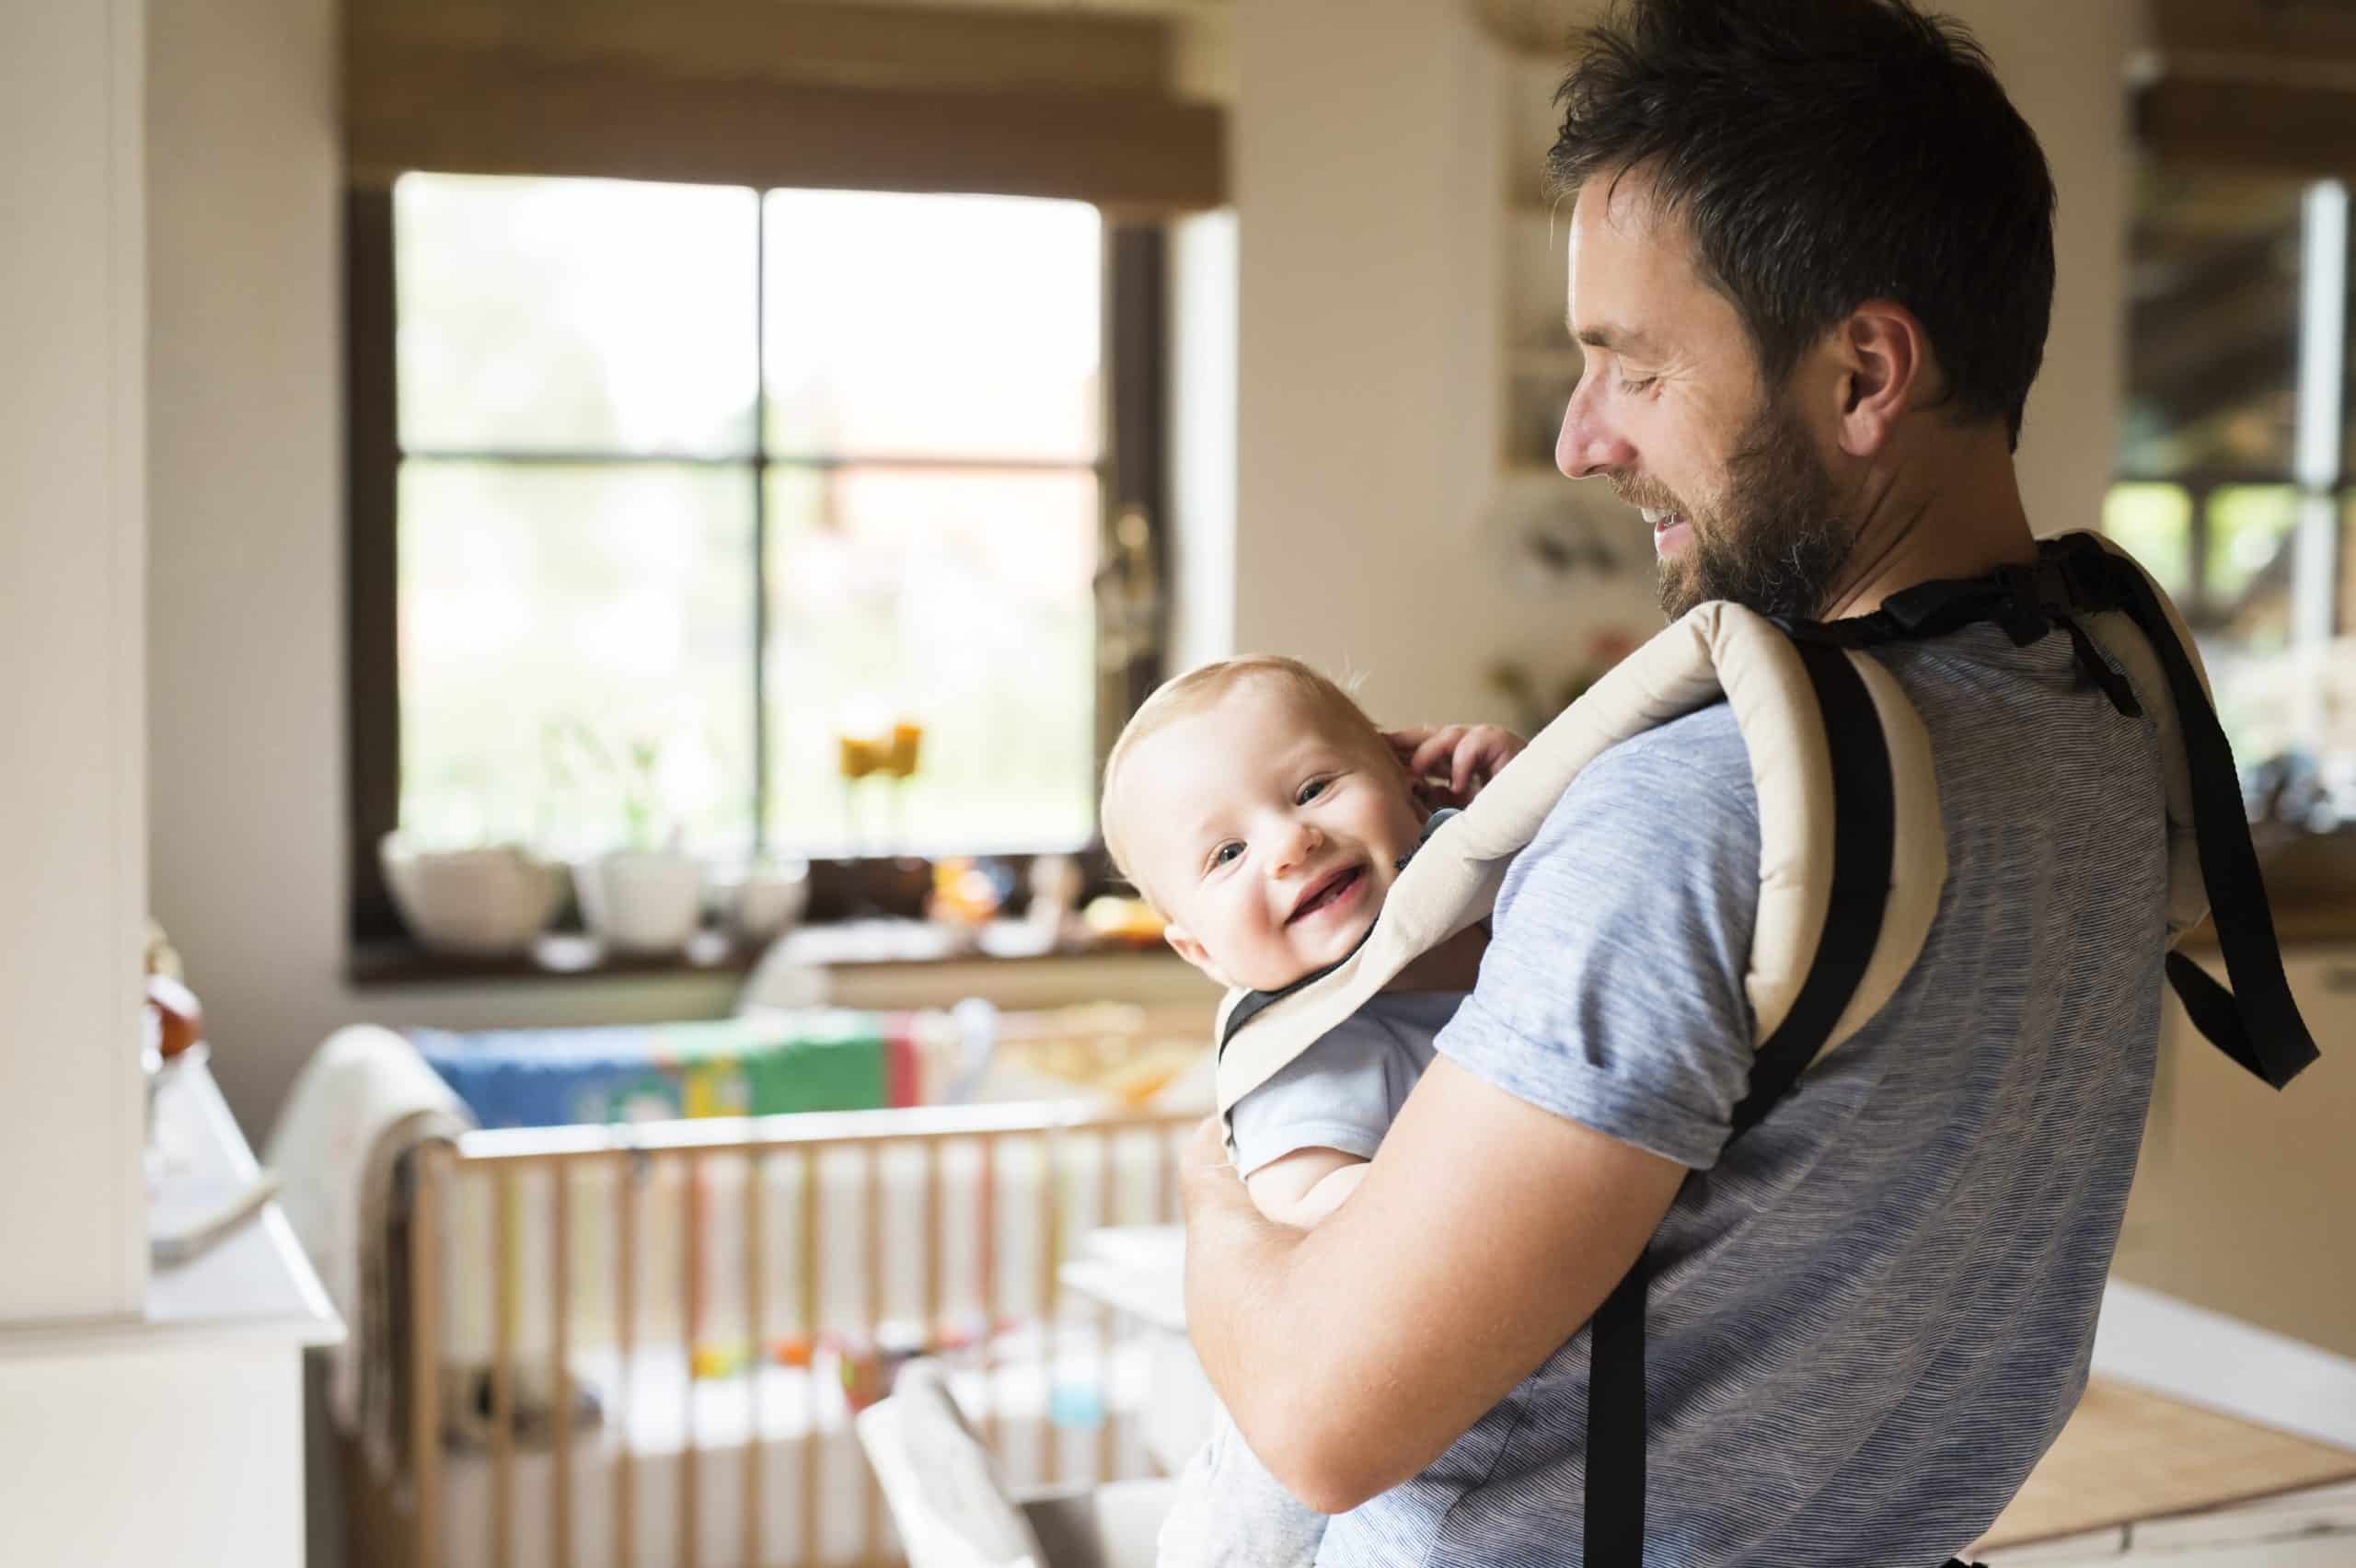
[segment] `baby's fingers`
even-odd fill
[[[1458,771],[1452,761],[1467,731],[1463,725],[1449,725],[1430,732],[1415,749],[1408,763],[1408,771],[1412,778],[1422,779],[1437,773],[1444,760],[1452,762],[1449,771],[1453,775]]]

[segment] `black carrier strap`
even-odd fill
[[[2156,655],[2176,713],[2189,777],[2199,862],[2231,989],[2178,952],[2169,953],[2165,968],[2192,1022],[2217,1047],[2260,1079],[2280,1090],[2318,1055],[2291,995],[2228,743],[2201,682],[2149,582],[2134,565],[2084,534],[2041,543],[2036,566],[2004,568],[1986,578],[1927,583],[1895,595],[1876,614],[1831,623],[1804,623],[1790,628],[1795,636],[1855,649],[1926,639],[1983,620],[2001,626],[2016,644],[2026,645],[2058,628],[2071,636],[2081,669],[2123,714],[2140,713],[2131,688],[2094,646],[2076,617],[2107,611],[2125,612]]]
[[[1895,595],[1876,614],[1836,622],[1787,624],[1823,711],[1831,760],[1835,829],[1831,897],[1818,955],[1789,1015],[1756,1055],[1748,1092],[1732,1115],[1733,1136],[1740,1137],[1775,1105],[1819,1052],[1855,991],[1880,933],[1894,849],[1895,801],[1887,743],[1865,686],[1842,651],[1936,637],[1981,621],[1998,624],[2020,646],[2059,628],[2069,634],[2081,669],[2122,714],[2141,712],[2131,686],[2101,654],[2076,617],[2112,609],[2127,613],[2155,651],[2178,718],[2190,779],[2200,862],[2232,989],[2178,953],[2168,954],[2165,969],[2192,1022],[2221,1050],[2274,1088],[2282,1087],[2318,1055],[2289,989],[2227,741],[2170,620],[2141,572],[2088,536],[2044,542],[2035,567],[2005,568],[1987,578],[1927,583]],[[1588,1568],[1642,1568],[1646,1470],[1645,1306],[1654,1262],[1647,1249],[1598,1311],[1592,1324],[1584,1561]]]
[[[1748,1094],[1732,1113],[1735,1137],[1757,1124],[1820,1051],[1855,991],[1880,936],[1891,878],[1896,819],[1893,778],[1887,743],[1867,687],[1843,651],[1802,640],[1796,647],[1821,708],[1831,762],[1834,828],[1831,893],[1816,959],[1787,1016],[1756,1054]],[[1642,1562],[1646,1479],[1645,1308],[1652,1266],[1648,1250],[1615,1288],[1592,1322],[1584,1562],[1591,1568],[1634,1568]]]

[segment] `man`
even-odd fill
[[[1580,1561],[1591,1316],[1650,1241],[1646,1562],[1680,1567],[1939,1564],[1995,1518],[2075,1405],[2146,1113],[2158,1028],[2165,882],[2163,789],[2152,729],[2084,680],[2062,635],[2018,646],[1987,624],[1878,652],[1921,711],[1933,742],[1952,871],[1923,955],[1892,1001],[1738,1142],[1728,1137],[1753,1057],[1744,984],[1760,878],[1758,810],[1741,736],[1723,705],[1637,737],[1585,769],[1505,882],[1481,975],[1355,1195],[1312,1232],[1261,1220],[1206,1128],[1187,1161],[1188,1316],[1205,1366],[1253,1448],[1297,1495],[1334,1518],[1319,1562],[1484,1565]],[[1725,597],[1773,615],[1831,619],[1872,612],[1898,590],[2035,559],[2011,460],[2050,313],[2053,190],[2041,152],[1969,38],[1902,0],[1636,0],[1595,36],[1567,85],[1554,168],[1576,197],[1569,226],[1568,324],[1587,353],[1556,452],[1566,475],[1607,479],[1652,520],[1667,612]]]

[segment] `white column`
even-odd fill
[[[141,946],[145,899],[144,677],[143,7],[139,0],[0,0],[0,1321],[136,1314],[146,1290],[139,1038]]]

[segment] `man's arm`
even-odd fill
[[[1350,1201],[1306,1232],[1263,1217],[1226,1162],[1216,1118],[1194,1139],[1185,1160],[1186,1297],[1190,1335],[1211,1379],[1252,1449],[1298,1498],[1322,1512],[1341,1513],[1419,1472],[1587,1321],[1639,1254],[1676,1194],[1686,1168],[1529,1103],[1440,1057],[1422,1077]]]

